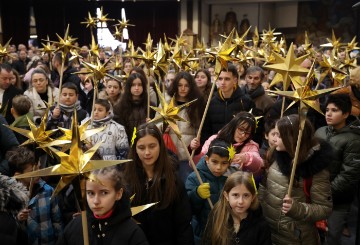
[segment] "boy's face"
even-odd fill
[[[276,145],[277,137],[278,139],[278,134],[276,130],[274,129],[276,128],[274,128],[270,130],[268,134],[265,134],[265,137],[267,141],[268,139],[269,146],[272,147]]]
[[[66,88],[62,88],[60,99],[60,103],[65,105],[70,106],[74,104],[75,104],[78,99],[78,96],[75,90],[73,89]]]
[[[326,121],[328,126],[332,126],[336,129],[339,129],[345,126],[346,124],[346,120],[349,115],[349,113],[345,113],[345,114],[334,104],[333,103],[329,103],[326,108],[326,112],[325,117],[326,115]]]
[[[225,173],[228,168],[230,164],[228,157],[222,157],[217,154],[214,154],[214,153],[209,156],[206,155],[205,159],[208,167],[212,174],[217,177],[221,176]]]
[[[235,84],[237,84],[237,78],[233,76],[232,72],[222,71],[221,70],[217,83],[219,87],[223,94],[231,94],[234,88]]]
[[[99,120],[105,118],[109,113],[110,112],[106,111],[106,107],[103,106],[99,104],[95,104],[94,109],[94,118],[95,120]]]
[[[30,163],[28,164],[27,164],[23,172],[22,173],[18,172],[15,173],[15,175],[18,175],[28,173],[39,169],[39,165],[37,164],[38,165],[34,165]],[[31,178],[22,178],[24,179],[19,179],[19,181],[23,183],[25,186],[29,186],[31,181]],[[39,177],[34,177],[33,179],[33,183],[37,183],[39,179]]]

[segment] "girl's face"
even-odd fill
[[[120,87],[118,82],[113,80],[111,80],[107,82],[106,87],[106,92],[110,98],[116,98],[120,93]]]
[[[251,194],[251,193],[246,187],[243,183],[232,188],[229,193],[225,192],[224,191],[224,195],[228,202],[233,212],[240,220],[246,217],[247,215],[248,210],[251,205],[252,201],[254,200],[255,196]]]
[[[95,104],[94,109],[94,118],[95,120],[99,120],[105,118],[109,113],[110,112],[106,111],[106,107],[102,105],[98,104]]]
[[[205,88],[208,82],[208,80],[206,74],[203,72],[198,72],[195,78],[195,81],[198,88]]]
[[[127,74],[129,74],[131,70],[133,67],[131,63],[132,62],[126,62],[124,65],[124,72]]]
[[[270,130],[268,134],[265,134],[266,141],[267,139],[270,147],[274,147],[276,143],[278,136],[278,134],[275,128],[274,128]]]
[[[275,130],[276,136],[276,140],[275,144],[277,152],[278,151],[286,151],[286,150],[285,146],[283,142],[277,126],[276,124]]]
[[[222,157],[219,155],[214,153],[209,156],[206,155],[205,159],[208,167],[212,174],[217,177],[221,176],[225,173],[228,168],[230,164],[229,159],[228,157]]]
[[[45,93],[47,89],[48,81],[44,74],[38,73],[34,73],[36,74],[33,74],[31,82],[32,82],[32,85],[38,93]]]
[[[157,160],[159,156],[160,152],[160,147],[159,143],[157,139],[151,135],[145,135],[144,137],[140,138],[137,142],[136,147],[136,151],[141,161],[144,168],[153,168],[155,163]]]
[[[96,176],[98,181],[86,181],[86,191],[87,201],[90,208],[94,214],[101,217],[108,213],[111,209],[112,211],[115,201],[122,199],[123,188],[118,191],[115,190],[113,181],[109,179],[106,175],[100,175],[102,174]]]
[[[237,143],[241,143],[248,139],[251,134],[251,129],[247,122],[243,122],[241,123],[240,123],[235,131],[234,136],[234,141]]]
[[[66,88],[62,88],[61,93],[60,99],[60,103],[65,104],[63,105],[71,106],[75,104],[78,99],[78,96],[75,90],[74,89]]]
[[[133,80],[130,92],[131,92],[132,96],[133,99],[136,100],[140,99],[140,97],[143,92],[143,88],[142,83],[140,78],[137,78]]]
[[[182,77],[179,81],[178,86],[178,91],[177,96],[179,101],[181,101],[185,102],[189,93],[190,89],[188,81],[183,78]]]

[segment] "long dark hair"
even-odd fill
[[[254,117],[251,113],[243,111],[236,114],[236,115],[232,120],[221,129],[217,137],[218,138],[222,139],[228,142],[234,142],[234,136],[237,129],[240,125],[248,124],[247,125],[245,129],[246,131],[250,131],[251,133],[247,139],[243,142],[242,146],[243,146],[248,142],[250,141],[255,132],[256,126],[256,122]],[[240,142],[236,142],[234,143],[238,143]]]
[[[195,82],[193,77],[187,72],[182,71],[182,72],[177,73],[177,74],[174,81],[171,85],[168,91],[169,96],[177,96],[178,88],[179,83],[181,79],[185,79],[188,83],[189,87],[189,92],[187,96],[187,102],[197,99],[198,100],[194,102],[188,107],[186,109],[188,113],[189,119],[191,125],[196,128],[199,126],[204,108],[204,101],[200,91]]]
[[[147,124],[143,124],[138,127],[136,133],[136,137],[129,153],[129,158],[133,159],[133,162],[125,164],[125,177],[131,194],[136,194],[132,204],[139,205],[146,195],[145,190],[145,185],[147,178],[141,161],[137,153],[136,148],[138,140],[148,135],[150,135],[157,139],[160,149],[159,156],[154,165],[154,175],[152,180],[152,184],[148,191],[149,195],[149,199],[146,201],[153,202],[159,202],[159,208],[167,208],[178,196],[176,185],[176,181],[173,164],[169,156],[168,156],[166,147],[164,143],[162,135],[156,125],[151,123]]]

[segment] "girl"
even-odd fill
[[[93,126],[96,128],[106,126],[104,130],[92,136],[90,140],[91,144],[94,145],[101,141],[103,142],[97,151],[101,157],[105,160],[109,160],[126,159],[128,152],[129,148],[128,139],[127,135],[123,126],[119,124],[112,120],[113,116],[110,103],[107,100],[97,99],[95,103],[94,112],[93,110],[94,116]],[[89,129],[91,126],[89,124]]]
[[[46,103],[51,106],[58,101],[58,88],[56,88],[48,77],[46,73],[43,69],[37,68],[33,70],[31,77],[31,81],[30,86],[28,90],[24,92],[24,95],[28,96],[32,102],[32,107],[30,111],[33,115],[33,121],[39,124],[46,111],[47,107]]]
[[[196,84],[203,96],[205,102],[206,100],[207,102],[211,89],[212,85],[211,80],[211,76],[209,71],[205,69],[199,69],[195,74],[195,80]]]
[[[124,188],[120,174],[115,166],[93,171],[91,180],[86,180],[87,215],[89,234],[89,243],[93,245],[101,244],[114,245],[112,244],[143,245],[148,244],[145,235],[135,222],[131,218],[130,201],[124,192]],[[57,245],[65,244],[70,245],[84,244],[83,237],[81,216],[78,216],[69,223],[64,232],[64,235],[58,240]]]
[[[190,73],[186,72],[179,72],[176,76],[174,81],[171,85],[168,91],[169,96],[171,97],[175,96],[176,101],[175,105],[181,105],[190,101],[197,99],[198,100],[191,104],[185,109],[179,112],[179,116],[187,120],[187,122],[178,121],[177,124],[182,135],[182,139],[186,145],[190,144],[192,139],[196,137],[196,135],[202,116],[204,108],[204,102],[200,92],[196,85],[194,80]],[[182,180],[185,181],[188,175],[192,170],[189,165],[187,155],[185,151],[188,151],[188,149],[184,149],[183,145],[175,133],[170,128],[169,134],[175,146],[176,146],[178,158],[180,162],[179,165],[179,173]]]
[[[210,213],[208,222],[203,236],[202,244],[221,245],[239,244],[246,245],[263,245],[272,244],[270,230],[267,223],[262,215],[262,211],[259,205],[255,183],[252,174],[248,172],[239,171],[230,175],[226,181],[219,201],[215,205]]]
[[[138,126],[146,122],[147,112],[147,97],[146,82],[147,84],[146,78],[140,74],[136,73],[129,76],[125,85],[124,94],[122,95],[121,102],[114,106],[115,121],[124,126],[126,131],[127,135],[132,135],[133,129]],[[151,109],[152,114],[151,118],[154,114]]]
[[[236,152],[235,156],[231,162],[231,167],[236,170],[240,169],[245,171],[249,171],[255,174],[259,174],[263,166],[263,160],[259,154],[259,148],[258,144],[251,139],[253,134],[255,133],[256,126],[256,122],[254,116],[250,113],[244,111],[239,113],[226,125],[221,129],[217,135],[213,135],[205,142],[203,146],[200,155],[197,157],[201,157],[208,151],[210,143],[216,138],[218,138],[228,142],[232,142],[235,148]],[[200,144],[199,141],[196,138],[192,140],[190,147],[195,150]]]
[[[150,244],[175,245],[182,245],[193,244],[193,235],[190,223],[191,219],[191,207],[183,183],[175,177],[174,168],[169,157],[161,134],[158,128],[153,124],[143,124],[138,127],[135,136],[129,156],[134,162],[125,165],[125,174],[127,182],[131,195],[136,194],[132,203],[133,206],[137,206],[155,202],[159,202],[157,205],[139,214],[134,217],[140,224]]]
[[[205,183],[200,184],[194,172],[189,175],[185,185],[191,204],[193,215],[192,226],[193,226],[196,244],[200,244],[201,237],[206,225],[211,208],[207,200],[209,197],[214,205],[219,199],[222,189],[227,178],[223,175],[227,170],[230,164],[230,161],[233,156],[230,150],[232,145],[220,139],[215,139],[211,144],[205,158],[202,158],[197,166],[198,171],[202,180]]]
[[[264,179],[263,183],[260,187],[260,200],[264,211],[264,215],[270,226],[272,234],[272,240],[274,244],[319,244],[319,237],[315,222],[327,218],[330,214],[332,210],[331,188],[329,180],[329,173],[327,169],[332,150],[330,146],[325,142],[320,143],[314,136],[314,131],[310,122],[306,120],[303,132],[298,161],[296,168],[294,184],[290,198],[287,194],[292,166],[292,162],[295,155],[295,152],[299,130],[299,115],[291,115],[281,118],[276,124],[276,128],[277,136],[273,152],[269,154],[271,164]],[[310,196],[311,203],[307,200]],[[309,195],[305,195],[305,190]]]
[[[99,98],[109,100],[109,101],[113,107],[114,107],[120,103],[121,97],[121,93],[122,87],[120,82],[114,79],[111,79],[106,82],[106,84],[105,91],[101,91],[99,94]]]

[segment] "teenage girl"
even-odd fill
[[[271,236],[269,227],[262,214],[262,212],[258,202],[257,191],[252,173],[240,171],[237,171],[229,176],[225,183],[220,199],[216,204],[210,213],[207,225],[203,236],[202,244],[221,245],[239,244],[244,245],[264,245],[271,244]]]

